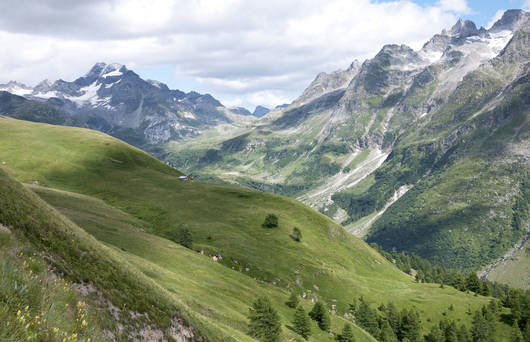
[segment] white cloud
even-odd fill
[[[253,1],[237,0],[184,0],[177,2],[169,0],[97,0],[86,2],[59,0],[48,2],[35,0],[21,2],[16,6],[13,1],[0,2],[0,39],[3,49],[0,59],[0,83],[13,79],[33,84],[45,78],[71,80],[85,73],[93,63],[99,61],[123,63],[130,67],[174,66],[180,78],[198,80],[203,87],[226,103],[225,99],[242,98],[245,105],[252,105],[259,100],[277,104],[290,101],[305,88],[318,72],[346,68],[355,58],[362,60],[374,56],[383,45],[391,43],[407,44],[417,49],[434,34],[453,25],[459,15],[470,10],[464,0],[443,0],[432,6],[423,7],[408,0],[385,2],[365,0],[330,0],[325,2],[286,0]]]
[[[522,5],[523,9],[528,10],[530,10],[530,0],[526,0],[523,5],[523,7]]]
[[[467,2],[466,0],[440,0],[440,3],[442,10],[449,11],[453,11],[460,14],[467,14],[471,13],[471,9],[468,7]]]
[[[243,99],[238,97],[239,98],[230,98],[226,99],[223,101],[223,105],[229,108],[236,107],[244,106],[244,102],[245,102]]]
[[[247,102],[254,107],[260,105],[264,106],[268,108],[272,108],[278,105],[290,102],[289,99],[284,96],[281,92],[277,91],[265,90],[267,91],[261,91],[252,93],[248,95]]]
[[[501,9],[496,12],[492,18],[488,23],[486,26],[487,29],[490,29],[494,24],[497,21],[502,17],[505,11]],[[529,1],[530,3],[530,0],[528,0]]]

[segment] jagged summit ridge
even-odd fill
[[[467,37],[476,35],[480,32],[479,31],[473,21],[467,20],[459,19],[455,25],[448,32],[444,30],[446,34],[454,37],[463,38],[467,38]]]
[[[498,32],[504,30],[515,31],[519,29],[525,25],[530,19],[530,13],[526,11],[519,9],[511,9],[504,12],[503,16],[496,22],[494,24],[488,31],[493,33]]]

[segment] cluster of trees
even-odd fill
[[[528,298],[522,298],[517,290],[509,298],[515,302],[511,304],[492,299],[489,304],[473,314],[473,319],[470,329],[463,324],[458,326],[454,320],[444,319],[432,327],[428,334],[422,335],[422,323],[419,312],[415,308],[405,309],[398,311],[394,304],[381,305],[376,309],[372,309],[368,303],[362,299],[350,305],[350,312],[355,318],[355,322],[378,340],[384,342],[396,342],[400,341],[415,342],[495,342],[495,333],[496,325],[501,321],[511,320],[512,324],[509,341],[516,342],[530,341],[530,324],[528,320],[529,309],[528,304]],[[512,307],[511,315],[502,315],[502,306]],[[519,304],[521,310],[516,310]]]
[[[459,271],[445,268],[437,265],[433,265],[427,260],[415,255],[410,256],[402,252],[388,252],[384,250],[376,244],[372,242],[371,246],[375,249],[389,261],[394,263],[399,269],[408,274],[412,274],[412,269],[416,272],[415,277],[417,282],[428,283],[437,283],[441,285],[450,285],[463,292],[469,291],[486,296],[492,296],[498,298],[502,298],[506,296],[509,290],[509,286],[480,279],[474,271],[466,275]]]
[[[424,328],[420,313],[414,307],[402,309],[400,312],[393,303],[383,304],[376,308],[372,308],[370,304],[362,297],[349,305],[349,313],[357,325],[361,327],[379,341],[386,342],[495,342],[496,327],[500,322],[512,324],[508,342],[530,342],[530,291],[510,289],[505,297],[500,300],[492,299],[488,305],[473,313],[469,310],[468,314],[473,316],[472,323],[470,327],[445,318],[433,326],[427,334],[423,335]],[[249,334],[259,340],[267,342],[275,342],[280,340],[281,330],[281,322],[278,314],[267,298],[261,297],[254,302],[250,311]],[[331,327],[329,310],[320,302],[316,302],[308,314],[299,303],[299,297],[293,292],[285,304],[291,308],[296,309],[291,329],[306,340],[312,335],[311,326],[312,319],[322,331],[329,333]],[[354,342],[353,329],[351,323],[345,323],[341,334],[335,334],[335,339],[341,342]],[[510,315],[503,311],[503,307],[511,308]],[[454,310],[451,305],[448,310]]]
[[[277,312],[266,297],[259,297],[252,305],[249,311],[249,335],[263,342],[276,342],[280,340],[281,332],[281,321]],[[303,338],[307,340],[312,335],[310,319],[314,320],[320,329],[326,332],[330,332],[330,317],[328,312],[322,303],[316,302],[311,311],[307,314],[302,305],[298,305],[299,301],[298,296],[293,293],[285,304],[291,308],[296,308],[291,329]],[[345,323],[342,333],[337,335],[336,339],[341,342],[354,342],[353,329],[351,324]]]
[[[421,321],[419,312],[415,308],[405,309],[398,311],[394,304],[382,305],[377,309],[372,309],[367,301],[361,297],[358,301],[354,301],[349,307],[350,314],[355,317],[355,322],[378,340],[384,342],[411,341],[418,341],[421,336]]]

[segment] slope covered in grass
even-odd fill
[[[104,134],[88,130],[31,123],[0,117],[0,161],[19,181],[35,184],[31,187],[49,203],[98,240],[112,248],[108,251],[131,264],[133,274],[141,273],[140,279],[149,278],[161,292],[152,295],[168,295],[179,303],[184,313],[189,309],[197,316],[198,327],[205,325],[214,329],[208,333],[232,336],[237,340],[245,340],[248,308],[256,296],[267,295],[279,311],[285,325],[291,321],[295,312],[282,304],[293,290],[305,296],[304,305],[309,310],[312,299],[322,301],[330,309],[334,308],[332,327],[336,332],[343,324],[343,315],[354,298],[362,296],[374,305],[392,301],[400,308],[416,306],[427,328],[445,316],[467,324],[471,318],[466,312],[486,304],[489,299],[465,294],[448,287],[441,289],[435,284],[418,284],[361,241],[351,236],[328,218],[291,199],[241,188],[197,182],[177,181],[180,173],[146,154]],[[203,251],[204,255],[183,248],[164,238],[171,236],[184,223],[192,231],[195,251]],[[279,227],[271,229],[262,228],[262,223],[269,212],[279,217]],[[302,231],[302,242],[296,242],[289,236],[295,226]],[[357,329],[358,339],[370,340],[367,336]],[[209,256],[222,255],[221,261],[216,263]],[[332,338],[326,334],[315,338],[319,341]],[[455,310],[447,314],[447,308],[452,304]],[[292,336],[290,329],[284,329],[286,336]]]
[[[48,264],[42,254],[15,232],[11,232],[6,226],[0,226],[0,341],[60,341],[64,338],[69,340],[84,341],[95,341],[103,339],[103,329],[113,330],[113,323],[104,321],[109,315],[102,312],[94,302],[86,301],[75,289],[70,282],[56,277],[48,268]]]

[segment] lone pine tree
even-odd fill
[[[280,342],[281,324],[279,316],[275,309],[272,306],[269,300],[265,297],[259,297],[253,304],[249,311],[249,335],[263,342]]]
[[[311,334],[311,330],[309,317],[308,316],[302,306],[298,306],[295,313],[293,323],[293,330],[302,337],[307,340]]]

